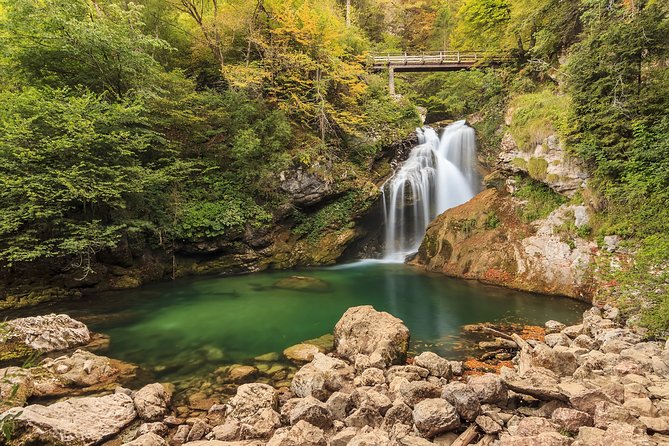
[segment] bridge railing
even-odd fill
[[[506,54],[482,51],[439,51],[437,52],[424,52],[415,54],[405,53],[379,53],[371,55],[371,59],[374,66],[405,65],[438,64],[472,64],[488,62],[500,62],[510,60]]]

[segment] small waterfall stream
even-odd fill
[[[436,216],[448,209],[460,205],[473,197],[479,188],[479,180],[476,170],[476,146],[474,130],[463,120],[451,124],[445,128],[439,136],[435,130],[428,127],[417,130],[420,144],[413,148],[408,158],[382,188],[384,204],[385,230],[385,245],[384,260],[402,262],[407,255],[417,250],[429,224]]]

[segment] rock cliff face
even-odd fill
[[[585,207],[564,205],[558,208],[546,218],[529,223],[522,222],[517,211],[524,203],[508,194],[494,189],[487,189],[466,203],[443,213],[430,225],[417,255],[412,263],[450,276],[480,280],[484,282],[528,291],[562,295],[587,300],[591,297],[591,264],[597,248],[595,244],[577,237],[566,240],[559,234],[558,228],[565,224],[583,225]]]
[[[571,196],[578,190],[584,187],[589,175],[583,166],[575,159],[569,156],[557,135],[551,135],[544,139],[531,150],[521,150],[508,131],[503,137],[501,145],[501,151],[498,157],[498,168],[507,172],[524,174],[536,180],[544,183],[560,194]]]

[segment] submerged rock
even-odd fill
[[[320,292],[328,291],[330,289],[330,285],[325,281],[319,278],[304,276],[291,276],[286,278],[281,279],[274,283],[274,287],[277,288],[297,291]]]
[[[349,308],[335,326],[334,335],[334,342],[337,354],[354,361],[356,355],[360,354],[369,356],[372,364],[379,360],[388,365],[401,363],[405,360],[409,344],[410,332],[401,320],[385,312],[378,312],[371,306],[360,306]]]
[[[309,362],[313,359],[315,354],[319,352],[318,347],[310,344],[306,344],[298,344],[287,348],[283,351],[283,355],[288,359],[295,362]]]

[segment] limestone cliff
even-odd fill
[[[518,212],[524,203],[506,192],[495,189],[487,189],[466,203],[443,213],[430,225],[417,255],[412,263],[450,276],[480,280],[484,282],[528,291],[561,295],[587,300],[591,297],[591,265],[598,246],[579,237],[565,238],[559,231],[564,224],[584,224],[585,207],[581,206],[567,205],[560,206],[546,218],[529,223],[522,222]]]

